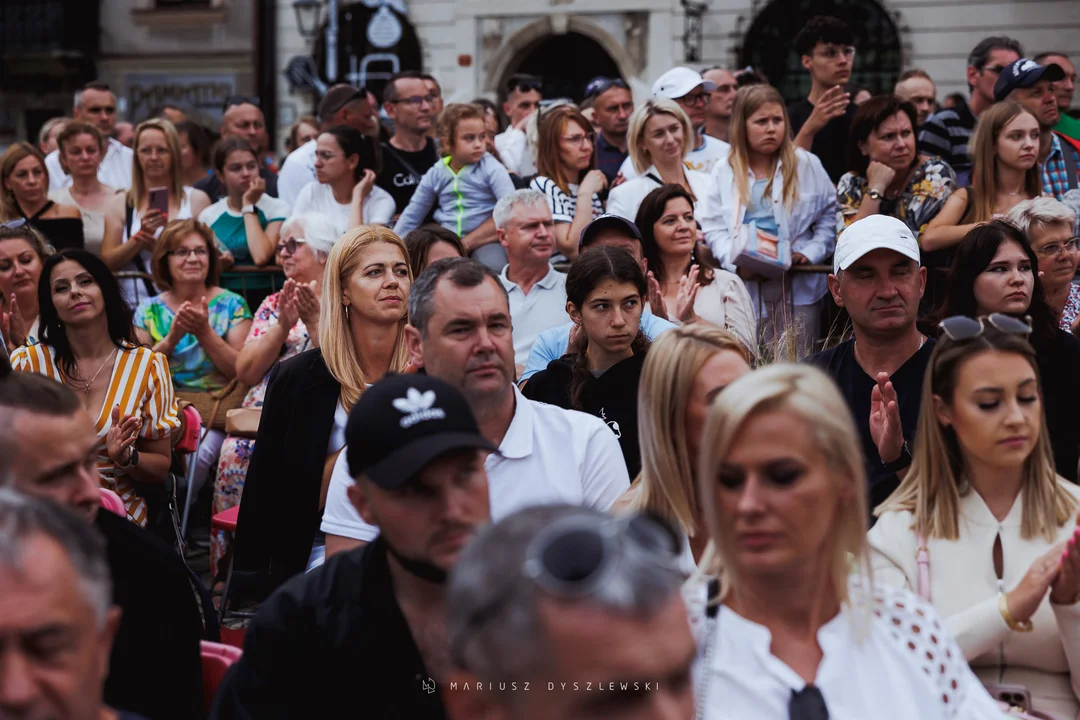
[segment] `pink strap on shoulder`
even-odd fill
[[[917,591],[918,595],[928,602],[931,602],[930,571],[930,557],[926,539],[922,533],[917,533],[917,540],[916,556],[917,566]]]

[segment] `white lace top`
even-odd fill
[[[855,625],[860,621],[847,607],[819,630],[818,639],[823,655],[814,683],[824,697],[831,720],[977,720],[1002,719],[1002,712],[971,671],[936,611],[915,595],[902,589],[874,586],[874,613],[860,639]],[[720,607],[716,620],[696,626],[705,629],[703,669],[708,675],[697,683],[704,720],[788,720],[791,695],[807,686],[800,676],[771,652],[771,633],[764,627],[748,621],[726,607]],[[852,597],[859,597],[858,580],[852,583]]]

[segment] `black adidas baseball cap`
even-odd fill
[[[464,396],[456,389],[442,380],[420,374],[392,374],[368,387],[351,411],[346,428],[346,455],[350,476],[364,475],[381,488],[388,490],[400,488],[416,476],[427,464],[448,453],[463,449],[498,450],[495,446],[481,436],[474,416]]]

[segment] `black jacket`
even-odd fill
[[[1052,338],[1032,337],[1032,344],[1036,351],[1036,360],[1039,371],[1046,427],[1050,438],[1056,469],[1059,475],[1075,483],[1078,478],[1078,462],[1080,458],[1080,419],[1076,416],[1080,405],[1080,338],[1058,328]]]
[[[189,720],[203,715],[200,642],[203,638],[203,624],[187,569],[175,551],[151,533],[124,518],[101,509],[94,523],[106,540],[106,552],[113,583],[113,601],[123,612],[111,653],[109,671],[104,687],[104,702],[110,707],[129,711],[156,720]]]
[[[638,432],[637,395],[646,353],[640,352],[617,363],[598,377],[591,375],[584,381],[580,397],[582,411],[603,419],[618,438],[631,480],[642,470]],[[534,374],[521,391],[527,398],[567,409],[579,409],[571,407],[570,388],[573,372],[571,363],[573,356],[568,355],[549,363],[547,368]]]
[[[323,471],[341,387],[329,372],[319,349],[312,349],[275,365],[270,374],[258,434],[245,483],[235,539],[234,581],[242,595],[265,596],[292,576],[305,570],[320,517],[319,501]]]
[[[231,667],[216,697],[210,717],[216,720],[358,717],[367,720],[442,720],[445,715],[439,692],[432,692],[425,665],[393,592],[385,543],[380,538],[365,546],[330,558],[323,567],[289,581],[263,604],[246,634],[243,657]]]

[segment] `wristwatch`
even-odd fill
[[[123,465],[117,465],[115,469],[123,471],[131,470],[137,466],[139,461],[139,454],[137,449],[133,446],[130,449],[130,455],[127,464]]]
[[[883,194],[875,188],[870,188],[867,192],[868,197],[874,200],[879,201],[883,199]]]
[[[244,214],[255,213],[256,211],[255,205],[251,204],[247,204],[249,205],[244,205],[241,209],[241,213]]]
[[[882,461],[882,466],[886,472],[893,473],[897,473],[908,468],[912,462],[912,457],[909,451],[906,439],[901,447],[901,453],[898,458],[890,462]]]

